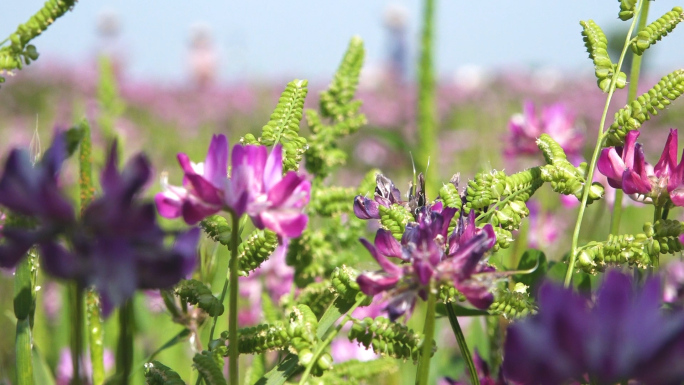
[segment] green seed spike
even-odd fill
[[[231,230],[226,219],[219,215],[213,215],[206,218],[200,222],[200,226],[209,237],[223,245],[230,247],[231,243],[230,242]]]
[[[322,180],[331,173],[334,168],[346,163],[347,153],[337,148],[337,140],[354,133],[367,122],[365,115],[360,113],[361,101],[354,99],[365,54],[363,43],[359,37],[353,37],[350,42],[346,52],[329,87],[320,94],[319,111],[307,109],[306,114],[306,120],[312,134],[309,138],[309,146],[306,152],[306,169],[314,175],[315,180]]]
[[[278,239],[277,234],[269,230],[255,230],[248,239],[242,242],[238,247],[239,274],[246,277],[249,273],[257,268],[272,255],[278,245]]]
[[[238,351],[242,354],[260,354],[267,351],[284,350],[288,347],[288,336],[287,329],[281,321],[268,324],[260,324],[255,326],[244,328],[238,330]],[[221,338],[225,341],[227,338],[227,332],[223,332]]]
[[[378,317],[374,319],[367,317],[362,320],[355,320],[351,329],[348,335],[350,341],[356,340],[367,348],[372,348],[376,354],[407,360],[407,358],[417,362],[420,352],[420,347],[424,338],[421,334],[415,332],[404,325],[396,322],[392,322],[383,317]]]
[[[33,39],[38,36],[50,26],[55,20],[63,15],[73,7],[76,2],[75,0],[49,0],[44,3],[42,8],[37,12],[25,23],[18,26],[14,33],[9,36],[10,45],[0,49],[0,74],[3,71],[10,71],[14,69],[22,69],[24,65],[28,65],[31,61],[35,61],[39,56],[35,46],[27,44]],[[0,75],[0,83],[4,82],[4,78]]]
[[[605,35],[601,28],[592,20],[582,21],[579,23],[583,28],[582,33],[583,39],[590,58],[593,62],[595,67],[595,74],[597,79],[597,83],[604,93],[609,91],[611,79],[616,70],[616,65],[611,60],[607,50],[608,43]],[[621,71],[618,75],[620,80],[616,83],[617,88],[623,88],[626,83],[626,75]]]
[[[635,54],[640,55],[651,46],[655,44],[674,29],[680,22],[684,20],[684,9],[677,6],[647,26],[632,39],[630,47]]]
[[[379,204],[380,222],[383,227],[390,231],[397,240],[400,240],[404,232],[406,224],[414,219],[408,208],[400,205],[394,205],[387,207],[380,205]]]
[[[650,119],[651,115],[657,115],[658,111],[664,109],[680,96],[684,91],[684,69],[678,69],[665,76],[647,92],[639,96],[633,101],[615,113],[614,121],[609,128],[605,146],[618,146],[624,144],[625,137],[628,131],[639,129],[644,122]]]
[[[212,294],[211,290],[202,283],[193,279],[189,280],[182,280],[176,287],[175,292],[180,298],[183,301],[196,305],[208,313],[212,317],[220,316],[224,311],[224,305]]]
[[[620,11],[618,15],[619,18],[624,21],[630,20],[634,16],[637,0],[618,0],[620,3]]]
[[[349,213],[351,212],[353,207],[352,203],[356,194],[356,189],[352,188],[334,187],[322,187],[314,190],[311,196],[311,201],[308,208],[322,216],[331,216],[336,214]]]
[[[295,79],[288,84],[280,97],[275,109],[271,115],[269,121],[262,129],[261,137],[257,139],[253,135],[249,134],[241,139],[241,143],[246,144],[260,144],[268,146],[273,146],[281,142],[283,148],[283,172],[294,170],[298,170],[300,163],[307,148],[307,142],[305,138],[299,136],[299,126],[303,113],[304,101],[308,92],[308,81]]]
[[[203,351],[202,353],[198,353],[193,357],[194,367],[196,368],[200,375],[207,385],[226,385],[226,381],[223,375],[222,370],[211,355],[211,352]]]
[[[180,376],[170,368],[155,360],[145,364],[144,366],[145,370],[146,385],[185,385],[185,383]]]
[[[507,288],[498,290],[496,294],[496,298],[489,309],[489,313],[500,315],[507,319],[518,319],[537,312],[537,307],[527,291],[528,287],[521,283],[517,283],[513,291],[511,291]]]

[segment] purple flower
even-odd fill
[[[491,284],[483,274],[494,270],[482,260],[485,253],[492,248],[496,240],[492,226],[488,225],[481,229],[475,226],[473,214],[467,222],[462,218],[452,234],[448,235],[448,226],[457,209],[444,208],[440,205],[425,206],[419,211],[417,221],[407,224],[401,243],[395,239],[390,231],[383,229],[378,230],[374,244],[362,238],[361,241],[381,267],[381,271],[363,273],[356,279],[362,291],[369,296],[385,292],[388,299],[387,311],[391,320],[395,320],[404,314],[409,315],[415,305],[416,297],[426,300],[431,281],[449,281],[477,308],[486,308],[493,302],[493,296],[490,291]],[[392,262],[389,258],[396,258],[403,262],[400,266]]]
[[[155,199],[160,215],[167,218],[176,218],[181,216],[189,224],[194,224],[208,216],[217,213],[224,207],[224,187],[227,176],[228,144],[226,137],[221,134],[213,137],[204,163],[196,164],[190,161],[187,155],[179,152],[177,158],[185,174],[183,181],[183,186],[169,186],[165,176],[163,177],[162,184],[165,191],[156,195]]]
[[[169,288],[194,269],[199,230],[194,228],[177,236],[173,247],[165,246],[166,234],[157,224],[154,203],[139,203],[137,197],[151,175],[149,161],[142,155],[135,156],[120,173],[117,168],[116,143],[112,146],[101,176],[103,195],[86,207],[80,221],[75,220],[71,203],[63,198],[56,182],[56,163],[54,156],[61,144],[58,139],[36,169],[27,168],[25,164],[9,160],[0,182],[0,200],[4,205],[29,217],[35,224],[34,228],[5,225],[2,231],[4,242],[0,247],[0,261],[3,266],[15,264],[31,246],[37,245],[41,253],[41,264],[52,276],[76,281],[83,287],[94,286],[99,291],[105,316],[139,289]],[[57,197],[33,210],[22,210],[23,204],[18,194],[22,193],[29,197],[47,196],[43,184],[36,184],[33,177],[55,189],[48,196]],[[14,154],[22,154],[15,149]]]
[[[627,134],[624,146],[603,149],[598,161],[598,170],[608,178],[609,185],[614,188],[621,188],[627,194],[636,197],[641,196],[643,201],[652,202],[658,206],[667,205],[670,201],[677,206],[684,206],[684,161],[677,165],[678,135],[676,129],[671,129],[660,159],[654,167],[645,161],[642,145],[635,142],[641,132],[637,131],[631,131]]]
[[[277,144],[269,156],[266,146],[243,145],[234,145],[231,157],[232,170],[230,179],[227,174],[228,160],[228,142],[224,135],[215,135],[212,139],[205,163],[193,164],[184,153],[177,156],[185,174],[182,186],[170,186],[164,181],[164,192],[157,194],[155,198],[160,214],[167,218],[176,218],[182,216],[188,224],[193,224],[224,209],[232,212],[238,216],[248,214],[257,228],[272,230],[281,237],[281,244],[287,244],[286,239],[300,236],[307,224],[309,218],[303,211],[304,206],[309,202],[311,186],[310,182],[293,171],[282,176],[282,146]]]
[[[510,140],[510,146],[506,148],[505,153],[513,156],[523,154],[531,155],[537,153],[536,139],[543,133],[549,134],[565,151],[569,155],[576,155],[580,153],[583,145],[584,138],[575,125],[573,116],[563,104],[558,103],[543,108],[541,119],[537,117],[534,104],[526,100],[523,107],[523,113],[515,115],[509,120]]]
[[[73,377],[73,367],[70,348],[64,348],[60,350],[59,360],[56,367],[55,380],[57,385],[68,385],[72,383]],[[92,374],[92,367],[91,360],[89,355],[82,355],[80,362],[80,376],[88,385]],[[114,355],[110,349],[104,349],[103,356],[103,362],[105,371],[109,371],[113,368],[115,361]]]
[[[540,312],[536,315],[509,327],[505,344],[503,369],[506,378],[524,383],[547,384],[559,384],[571,380],[583,381],[586,374],[597,383],[617,383],[633,379],[650,384],[671,384],[684,382],[684,367],[678,364],[684,359],[684,312],[665,314],[660,310],[660,278],[650,278],[641,290],[635,290],[631,278],[616,271],[607,272],[594,306],[590,306],[585,299],[572,291],[550,284],[543,285],[539,293]]]

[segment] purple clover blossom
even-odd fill
[[[166,233],[157,225],[154,203],[139,203],[137,197],[153,172],[145,155],[135,156],[120,173],[117,168],[116,143],[112,146],[101,176],[103,195],[87,206],[80,221],[76,220],[73,206],[63,196],[57,182],[57,172],[63,159],[64,142],[59,135],[42,161],[33,168],[28,168],[28,155],[22,150],[13,150],[0,181],[0,203],[33,221],[35,228],[18,227],[6,225],[2,230],[4,243],[0,247],[0,266],[14,266],[30,247],[37,245],[41,253],[41,265],[53,276],[77,281],[82,287],[94,286],[101,294],[103,314],[108,315],[113,308],[132,296],[135,290],[171,287],[193,270],[196,257],[196,246],[199,239],[199,229],[194,228],[177,236],[175,244],[170,248],[165,245]],[[27,209],[25,199],[39,199],[48,197],[32,209]],[[45,184],[53,190],[47,193]],[[63,246],[61,237],[70,248]]]
[[[665,270],[664,277],[663,297],[663,301],[680,306],[684,305],[684,261],[674,261],[669,263]]]
[[[214,135],[205,162],[198,164],[191,163],[185,154],[179,154],[178,158],[185,175],[182,186],[170,186],[163,180],[165,191],[156,195],[155,199],[161,215],[167,218],[176,218],[182,216],[188,224],[196,223],[206,217],[225,209],[238,216],[249,215],[256,227],[260,229],[268,228],[278,234],[282,244],[287,244],[287,239],[300,236],[308,222],[308,216],[302,211],[310,198],[311,183],[304,177],[292,171],[282,176],[282,145],[276,145],[269,155],[265,146],[243,145],[234,145],[231,157],[231,177],[228,179],[228,141],[224,135]]]
[[[660,278],[650,278],[640,290],[635,290],[631,278],[617,271],[610,271],[606,275],[594,306],[590,306],[586,299],[570,290],[546,283],[539,291],[540,310],[538,314],[509,327],[504,349],[503,371],[506,378],[524,383],[547,384],[559,384],[571,380],[585,382],[586,374],[598,384],[618,383],[633,379],[650,384],[674,384],[684,382],[684,367],[680,364],[684,358],[684,313],[677,311],[666,314],[660,310],[661,290]]]
[[[527,100],[523,106],[523,113],[514,115],[509,121],[510,139],[510,145],[505,151],[506,155],[512,156],[521,155],[530,155],[538,153],[538,148],[535,141],[541,134],[546,133],[556,140],[570,158],[580,154],[583,146],[584,138],[582,134],[575,125],[574,117],[562,103],[557,103],[543,108],[540,120],[538,117],[533,103]]]
[[[390,231],[383,229],[378,230],[373,244],[363,238],[361,241],[381,267],[381,271],[363,273],[356,279],[362,291],[369,296],[385,292],[388,299],[387,310],[392,321],[405,314],[410,315],[418,297],[426,300],[431,281],[449,281],[467,298],[470,303],[479,308],[487,308],[493,301],[490,285],[483,275],[494,270],[482,260],[485,253],[492,248],[496,240],[492,226],[488,224],[483,228],[476,228],[474,221],[475,217],[471,215],[467,221],[461,218],[457,227],[452,234],[448,236],[448,226],[457,209],[443,208],[441,204],[426,206],[419,210],[417,222],[410,222],[407,226],[400,242],[395,239]],[[398,259],[403,262],[400,266],[392,262],[389,257]]]
[[[669,201],[676,206],[684,206],[684,160],[677,165],[678,139],[677,129],[671,129],[659,161],[653,166],[646,162],[642,145],[636,141],[641,132],[633,130],[628,133],[625,140],[625,145],[603,149],[598,160],[598,170],[608,178],[609,185],[614,188],[619,188],[634,199],[652,202],[658,206],[668,205]]]

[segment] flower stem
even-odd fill
[[[17,385],[34,385],[32,353],[31,348],[32,343],[31,328],[32,309],[34,308],[35,279],[33,259],[32,253],[30,251],[27,256],[20,261],[15,270],[14,291],[14,312],[17,319],[16,328],[15,349],[17,372]]]
[[[421,349],[416,376],[415,385],[427,385],[429,381],[430,362],[431,360],[435,327],[436,303],[436,295],[434,286],[434,282],[431,282],[428,293],[427,308],[423,331],[424,337]]]
[[[640,74],[642,59],[643,55],[637,55],[632,52],[632,62],[630,70],[630,80],[628,89],[627,104],[636,99]],[[619,232],[619,229],[622,211],[622,201],[624,193],[621,189],[616,189],[615,200],[613,204],[613,208],[611,220],[611,234],[616,236]],[[636,33],[643,31],[647,23],[650,1],[644,1],[641,6],[641,13],[637,26]]]
[[[433,58],[433,44],[435,5],[435,0],[423,0],[423,21],[421,37],[421,50],[418,68],[418,83],[417,120],[418,134],[417,161],[419,170],[426,173],[425,178],[429,186],[435,186],[437,171],[435,167],[428,167],[429,157],[436,154],[435,149],[437,142],[438,129],[435,96],[435,84]]]
[[[317,348],[310,363],[307,366],[300,380],[299,385],[305,384],[314,365],[316,365],[318,361],[326,347],[330,345],[332,341],[336,336],[345,324],[352,318],[351,315],[356,308],[365,300],[365,296],[361,296],[351,308],[347,312],[343,320],[339,323],[337,327],[330,332],[324,341],[317,345]]]
[[[640,0],[636,8],[632,23],[626,35],[625,42],[619,58],[615,72],[611,80],[610,86],[600,123],[597,139],[588,170],[588,173],[583,190],[582,199],[577,218],[573,234],[571,247],[569,255],[569,265],[565,275],[564,286],[568,288],[571,282],[576,258],[580,230],[587,203],[592,180],[600,150],[605,139],[604,129],[611,100],[616,88],[616,83],[634,30],[641,10],[642,4],[645,0]]]
[[[87,325],[89,340],[91,363],[92,361],[92,384],[99,385],[103,384],[105,379],[104,358],[103,331],[99,305],[99,297],[97,293],[92,290],[88,290],[86,294],[86,307]]]
[[[468,368],[472,385],[480,385],[479,377],[465,339],[465,337],[459,323],[454,309],[452,303],[447,303],[446,306],[447,314],[453,331],[458,343],[459,348]]]
[[[69,296],[71,319],[71,335],[70,344],[73,374],[72,385],[79,385],[83,383],[81,376],[81,361],[83,345],[84,313],[84,301],[83,296],[84,290],[78,283],[74,282],[69,285]]]
[[[237,323],[238,303],[238,257],[239,217],[233,213],[232,215],[231,242],[231,257],[229,263],[229,281],[230,287],[229,294],[229,339],[230,343],[229,348],[229,381],[230,385],[238,385],[238,347],[237,338],[238,334],[237,331],[238,327]],[[223,301],[224,294],[221,299]]]
[[[118,317],[119,325],[119,338],[117,347],[116,358],[117,377],[121,380],[121,383],[127,383],[132,370],[132,366],[134,345],[134,314],[133,299],[131,298],[125,302],[119,309]]]

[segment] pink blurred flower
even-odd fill
[[[505,150],[506,155],[512,156],[538,153],[536,139],[543,133],[549,134],[565,151],[568,156],[576,155],[581,152],[584,140],[582,133],[576,127],[574,117],[563,104],[559,103],[544,107],[540,119],[536,113],[534,103],[526,101],[523,108],[523,113],[514,115],[509,122],[510,137],[509,146]]]

